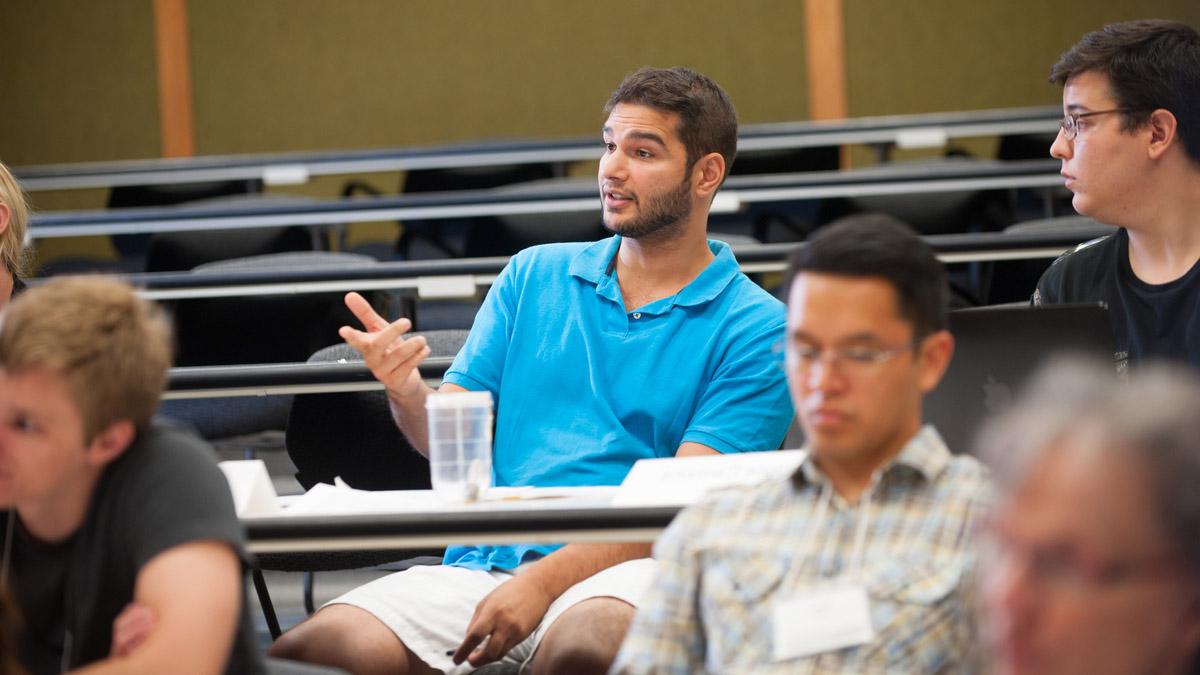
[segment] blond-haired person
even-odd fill
[[[0,308],[4,307],[13,295],[24,288],[20,276],[23,271],[23,247],[28,217],[28,207],[26,198],[14,177],[4,164],[0,162]]]
[[[0,523],[4,538],[2,576],[23,617],[20,660],[31,673],[61,672],[81,667],[87,672],[253,673],[262,671],[245,609],[241,533],[226,483],[203,442],[186,433],[152,423],[170,364],[170,332],[159,310],[135,296],[129,285],[102,277],[62,277],[28,289],[0,313]]]

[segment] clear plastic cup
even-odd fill
[[[432,486],[439,499],[450,502],[469,502],[480,498],[491,485],[492,457],[493,402],[489,391],[475,392],[434,393],[427,396],[428,436]]]

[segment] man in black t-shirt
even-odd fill
[[[0,534],[3,538],[0,578],[22,615],[19,659],[30,674],[55,673],[87,665],[89,672],[262,673],[245,606],[242,536],[225,479],[203,442],[188,434],[151,423],[170,366],[169,331],[162,315],[122,283],[99,277],[55,279],[24,292],[0,314]]]
[[[1200,365],[1200,209],[1200,33],[1184,24],[1156,19],[1112,24],[1086,35],[1051,68],[1050,80],[1063,86],[1064,118],[1050,154],[1061,160],[1066,187],[1073,192],[1073,205],[1079,213],[1120,228],[1115,234],[1083,245],[1057,259],[1041,278],[1033,297],[1033,304],[1101,302],[1109,307],[1116,340],[1118,367],[1156,356]]]

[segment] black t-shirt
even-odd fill
[[[1041,277],[1033,297],[1033,305],[1050,304],[1100,302],[1107,306],[1114,333],[1118,367],[1129,363],[1136,364],[1149,358],[1163,358],[1186,362],[1200,368],[1200,281],[1200,263],[1195,264],[1184,276],[1165,284],[1148,284],[1137,278],[1129,264],[1127,230],[1119,229],[1116,233],[1084,244],[1058,258]]]
[[[113,620],[133,598],[137,574],[149,560],[168,549],[197,540],[228,541],[244,560],[243,537],[225,478],[202,440],[178,429],[156,425],[140,437],[103,472],[84,523],[67,541],[51,544],[34,540],[14,516],[9,584],[25,624],[20,640],[22,665],[34,675],[60,672],[68,629],[71,641],[68,667],[78,667],[109,656]],[[255,643],[244,590],[239,627],[226,672],[239,674],[264,672]],[[0,523],[8,524],[11,512],[0,511]]]

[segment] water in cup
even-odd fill
[[[490,391],[477,392],[430,393],[426,401],[429,436],[429,457],[431,469],[431,484],[439,499],[452,502],[467,502],[477,500],[491,486],[493,407]]]

